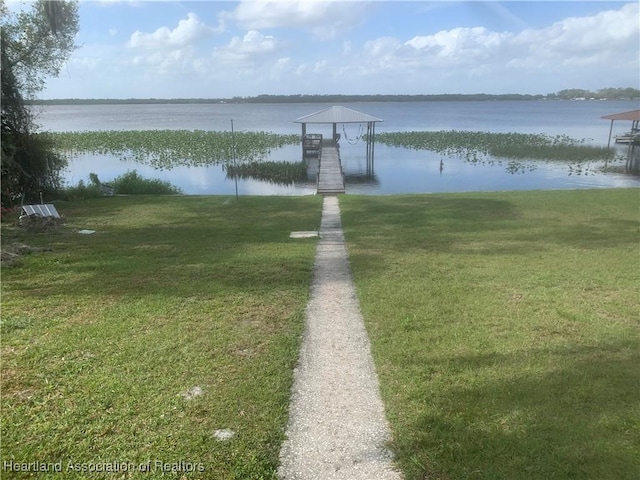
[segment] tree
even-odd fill
[[[60,173],[65,164],[64,159],[54,154],[44,138],[34,133],[34,117],[23,100],[31,99],[44,88],[46,77],[57,75],[75,48],[74,40],[78,29],[78,14],[76,1],[61,1],[39,0],[33,4],[31,10],[11,15],[3,0],[0,0],[1,82],[1,131],[2,139],[1,152],[2,204],[6,205],[21,197],[37,198],[39,192],[57,188],[60,182]]]

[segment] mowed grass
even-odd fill
[[[370,337],[387,413],[394,434],[393,449],[407,479],[582,479],[637,479],[640,471],[640,444],[639,239],[639,189],[618,189],[377,197],[341,196],[342,218],[359,299]]]
[[[64,478],[158,478],[166,467],[165,478],[232,479],[274,478],[286,422],[293,368],[296,362],[315,250],[315,241],[289,239],[291,230],[318,230],[321,210],[320,197],[277,198],[175,197],[112,197],[74,203],[56,203],[58,210],[68,218],[68,225],[53,232],[27,235],[3,225],[4,244],[16,240],[31,246],[50,246],[53,251],[32,253],[15,266],[2,268],[2,461],[61,464]],[[127,472],[97,473],[91,470],[127,463]],[[29,478],[32,474],[4,469],[1,478]],[[230,440],[217,440],[216,431],[228,429],[235,434]],[[34,474],[39,478],[60,478],[60,472]],[[95,229],[95,235],[77,234],[78,229]]]

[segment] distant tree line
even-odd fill
[[[363,102],[417,102],[440,101],[521,101],[561,100],[595,99],[599,100],[640,99],[640,90],[633,88],[606,88],[594,91],[579,89],[567,89],[556,93],[531,95],[527,94],[433,94],[411,95],[344,95],[340,94],[318,95],[306,95],[302,94],[288,95],[261,95],[250,97],[214,98],[190,98],[160,99],[156,98],[140,99],[133,98],[125,99],[60,99],[31,101],[32,104],[42,105],[63,104],[67,105],[102,104],[201,104],[242,103],[250,104],[269,103],[340,103]]]
[[[548,94],[546,99],[560,99],[564,100],[587,99],[603,100],[614,99],[640,99],[640,90],[633,88],[605,88],[594,92],[592,91],[580,89],[566,89],[553,94]]]

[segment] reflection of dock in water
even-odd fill
[[[319,170],[319,155],[318,157],[306,158],[305,157],[305,161],[307,166],[307,180],[312,183],[316,183]]]
[[[378,185],[380,184],[379,180],[375,174],[363,173],[348,173],[344,172],[345,182],[346,185]]]
[[[368,164],[366,170],[359,168],[354,171],[346,171],[342,163],[339,150],[337,150],[343,182],[342,188],[346,189],[347,185],[369,185],[373,186],[381,184],[379,179],[371,169],[371,164]],[[309,156],[305,158],[307,170],[307,180],[317,184],[317,193],[326,193],[332,189],[324,185],[320,185],[319,181],[320,177],[320,168],[323,154],[325,162],[322,179],[326,181],[329,177],[326,173],[330,170],[330,166],[327,160],[327,148],[324,148],[322,154]],[[341,187],[339,177],[335,181],[338,190]],[[331,170],[337,174],[338,170],[334,165]],[[335,157],[333,153],[331,154],[335,162]],[[331,149],[336,147],[327,147]]]
[[[317,194],[330,194],[345,193],[347,185],[379,185],[379,180],[376,176],[373,170],[373,152],[369,153],[366,162],[366,169],[356,167],[355,171],[345,171],[341,158],[340,149],[334,145],[332,141],[324,139],[322,142],[321,150],[317,156],[306,157],[307,167],[307,175],[310,180],[315,178],[317,183]]]

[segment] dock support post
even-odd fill
[[[614,120],[611,120],[610,130],[609,135],[607,148],[610,148],[610,143],[612,135],[612,131],[614,122]]]
[[[306,123],[302,123],[301,145],[302,151],[302,157],[304,160],[305,156],[305,152],[304,141],[306,133]]]
[[[366,159],[367,164],[366,171],[367,175],[373,175],[374,171],[374,155],[375,133],[375,122],[367,122]]]

